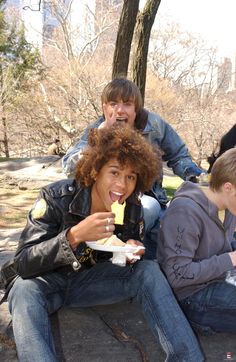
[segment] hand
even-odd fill
[[[107,108],[107,104],[104,103],[103,106],[103,112],[105,117],[105,121],[97,128],[101,128],[110,127],[116,122],[117,117],[117,113],[118,107],[117,105],[114,106],[112,110],[112,113],[108,113]]]
[[[229,252],[229,255],[231,259],[232,263],[235,268],[236,264],[236,251],[231,251],[233,252]]]
[[[99,212],[91,215],[87,217],[69,230],[67,234],[67,238],[73,250],[82,242],[89,241],[93,241],[104,238],[110,237],[115,229],[114,222],[114,214],[110,212]]]
[[[132,239],[130,239],[125,243],[127,244],[135,246],[144,246],[142,242]],[[135,255],[139,255],[141,256],[145,254],[145,249],[142,249],[138,250],[138,251],[133,254]]]
[[[136,252],[134,253],[128,253],[126,254],[127,258],[127,262],[131,263],[129,264],[134,264],[136,261],[140,259],[140,258],[140,256],[144,255],[145,251],[145,249],[141,249]],[[127,244],[135,246],[143,246],[143,244],[142,243],[138,241],[133,239],[129,239],[126,243]],[[134,256],[136,255],[139,256],[139,257],[139,258],[135,258]]]
[[[208,185],[209,179],[209,175],[210,174],[202,172],[204,173],[202,173],[198,176],[189,176],[189,177],[185,179],[194,183],[199,183],[199,184],[204,186]]]

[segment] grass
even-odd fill
[[[178,187],[182,184],[183,180],[177,176],[164,176],[163,182],[163,186],[167,193],[169,199],[171,199],[172,198],[175,191]]]
[[[0,162],[15,161],[25,161],[29,159],[30,158],[24,157],[26,158],[18,157],[20,158],[15,157],[17,158],[11,157],[13,158],[9,157],[11,158],[5,157],[0,157]]]

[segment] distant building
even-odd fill
[[[95,36],[95,19],[96,1],[82,0],[78,1],[74,0],[72,3],[69,22],[70,24],[70,31],[72,46],[75,53],[77,54],[89,43],[90,43],[86,50],[92,50],[92,46],[93,46],[91,42]]]
[[[53,34],[59,25],[60,20],[66,17],[68,33],[74,54],[79,54],[87,44],[87,50],[92,50],[94,39],[98,30],[97,22],[96,18],[102,21],[105,14],[113,8],[121,8],[122,0],[73,0],[72,2],[69,0],[51,1],[37,0],[7,0],[6,5],[8,7],[14,7],[19,9],[19,13],[24,24],[25,28],[26,39],[42,52],[44,44],[53,37]]]
[[[54,30],[59,26],[61,19],[66,18],[68,32],[72,46],[74,52],[79,52],[94,36],[94,16],[92,15],[95,11],[95,1],[83,0],[75,0],[71,2],[69,0],[65,0],[57,3],[51,2],[42,0],[39,12],[35,4],[32,3],[32,0],[21,0],[23,4],[22,18],[26,29],[26,36],[27,40],[37,46],[41,52],[45,42],[52,38]],[[38,6],[39,1],[33,0]]]
[[[19,4],[21,9],[21,16],[23,23],[24,21],[25,32],[25,36],[27,41],[32,44],[36,47],[42,52],[43,40],[42,36],[43,28],[44,16],[43,9],[39,9],[39,1],[35,0],[19,0]]]

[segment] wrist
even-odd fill
[[[229,255],[231,259],[231,261],[234,267],[236,266],[236,252],[234,251],[232,252],[230,252]]]
[[[67,233],[66,234],[66,238],[69,244],[73,251],[75,251],[78,246],[80,243],[81,242],[74,237],[72,229],[69,229]]]

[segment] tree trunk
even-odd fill
[[[138,16],[137,21],[135,32],[135,48],[133,57],[132,72],[132,78],[134,82],[139,88],[141,92],[144,101],[146,79],[147,59],[148,54],[149,42],[152,26],[154,22],[156,14],[160,4],[161,0],[148,0],[142,12],[140,12]]]
[[[2,141],[3,143],[5,156],[9,158],[10,157],[9,152],[8,138],[7,131],[7,124],[6,119],[3,115],[2,117],[3,133],[3,141]]]
[[[139,5],[139,0],[124,0],[122,11],[120,18],[115,48],[113,59],[112,72],[112,79],[113,79],[119,76],[127,76],[131,46],[137,16]]]
[[[2,125],[3,139],[0,141],[3,143],[3,147],[5,155],[5,156],[9,158],[9,146],[8,142],[7,125],[5,114],[5,97],[3,83],[3,73],[2,66],[0,63],[0,88],[1,92],[0,103],[0,110]]]

